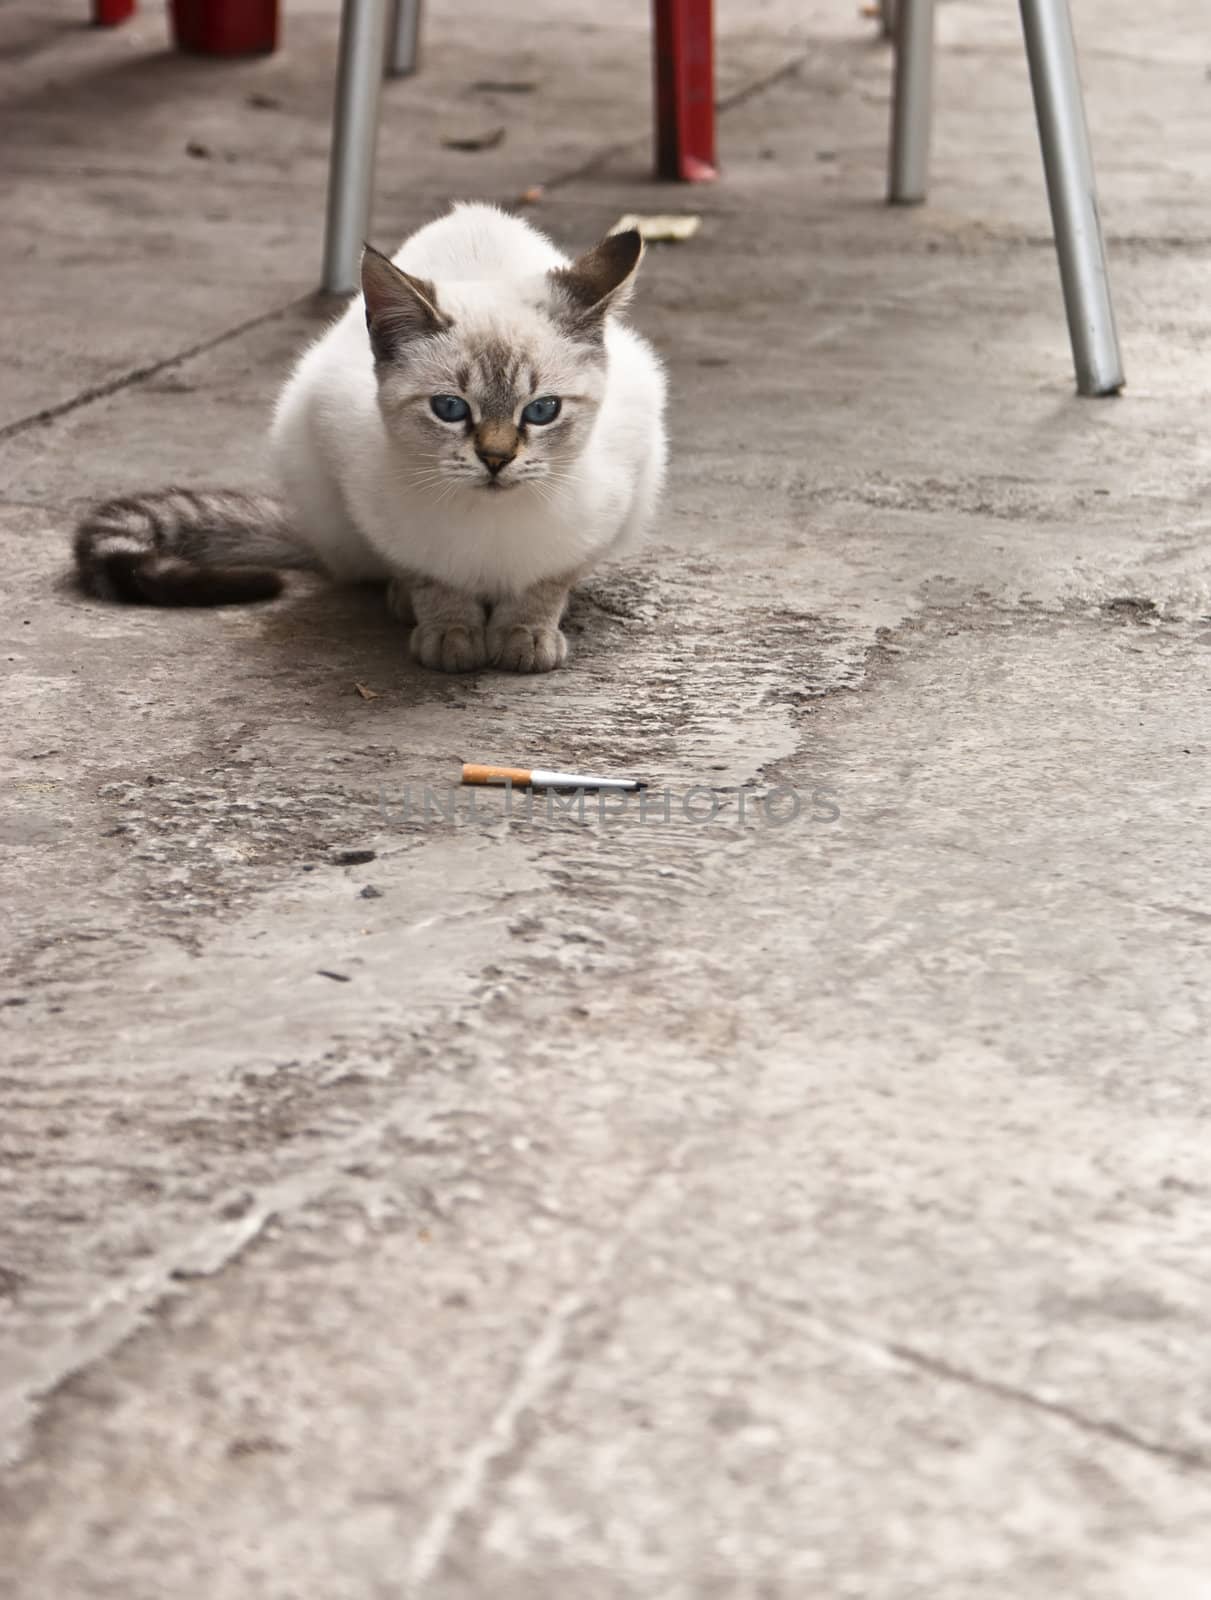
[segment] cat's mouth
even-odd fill
[[[499,477],[490,477],[480,481],[482,486],[485,490],[498,492],[511,489],[517,486],[517,480],[502,481]]]

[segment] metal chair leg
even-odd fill
[[[891,203],[916,204],[926,198],[932,107],[934,0],[897,0],[895,63],[888,198]]]
[[[410,75],[417,69],[421,0],[392,0],[393,14],[390,26],[387,71],[389,76],[397,77]]]
[[[885,38],[895,38],[897,19],[897,0],[880,0],[879,7],[881,29]]]
[[[1108,281],[1104,242],[1096,198],[1094,175],[1068,0],[1020,0],[1023,25],[1066,311],[1080,395],[1099,396],[1117,393],[1125,381]]]
[[[322,285],[330,293],[355,289],[358,279],[358,266],[369,219],[378,124],[378,104],[387,44],[388,0],[343,0],[341,31],[330,164]]]

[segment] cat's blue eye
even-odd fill
[[[539,398],[529,403],[522,412],[522,420],[528,424],[541,425],[549,424],[560,414],[561,402],[559,398],[548,396]]]
[[[469,404],[461,397],[449,394],[438,394],[431,397],[430,404],[432,412],[442,421],[448,423],[456,423],[466,420],[470,414]]]

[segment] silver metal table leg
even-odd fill
[[[392,0],[393,15],[390,27],[388,62],[388,73],[392,76],[405,76],[414,72],[417,66],[421,0]]]
[[[1108,281],[1104,242],[1096,198],[1095,182],[1068,0],[1020,0],[1024,31],[1078,390],[1084,396],[1115,394],[1125,382]]]
[[[330,164],[322,286],[331,293],[355,289],[358,279],[358,266],[369,218],[378,125],[379,94],[385,58],[388,0],[343,0],[341,31]]]
[[[895,64],[888,199],[894,203],[920,203],[926,198],[932,106],[934,0],[897,0]]]

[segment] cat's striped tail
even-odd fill
[[[231,491],[197,491],[173,488],[147,494],[113,499],[92,508],[79,522],[73,539],[78,578],[85,592],[105,599],[162,606],[205,606],[251,602],[272,598],[282,590],[281,568],[314,568],[314,559],[291,538],[281,505],[268,496]]]

